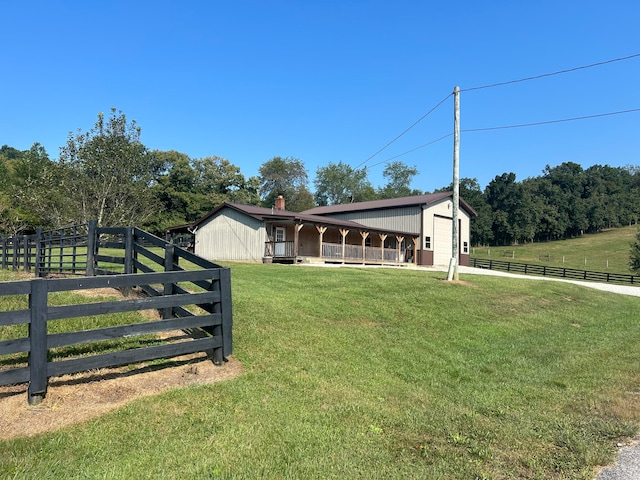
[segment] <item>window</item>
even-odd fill
[[[426,236],[425,239],[425,249],[431,249],[431,238],[430,236]]]
[[[463,253],[468,253],[468,242],[464,241],[466,242],[463,242]]]

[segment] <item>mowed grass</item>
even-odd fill
[[[471,254],[476,258],[489,259],[546,265],[560,266],[584,270],[599,271],[624,274],[630,274],[629,265],[630,245],[634,241],[638,231],[638,225],[606,230],[595,234],[587,234],[576,238],[546,242],[531,243],[501,247],[473,247]]]
[[[640,322],[640,298],[612,294],[564,283],[461,274],[461,283],[444,282],[445,273],[398,269],[327,268],[234,264],[232,270],[234,313],[234,356],[244,364],[245,375],[221,384],[178,389],[162,395],[142,399],[112,413],[86,423],[31,438],[0,442],[0,478],[56,478],[369,479],[507,479],[511,478],[592,479],[598,466],[614,461],[617,444],[636,435],[640,419]]]

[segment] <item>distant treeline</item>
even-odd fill
[[[567,162],[555,167],[547,166],[542,175],[518,182],[514,173],[505,173],[494,178],[483,191],[475,180],[461,179],[460,195],[477,210],[478,216],[472,223],[472,241],[474,245],[507,245],[517,243],[560,239],[598,231],[607,228],[636,224],[640,218],[640,166],[617,167],[594,165],[586,169],[573,162]]]
[[[39,142],[24,152],[4,144],[0,149],[0,235],[12,235],[29,232],[38,226],[53,227],[84,223],[94,218],[103,226],[136,225],[161,235],[168,227],[192,222],[225,201],[271,207],[277,194],[285,196],[288,210],[300,211],[317,206],[406,196],[429,193],[411,188],[413,177],[418,174],[417,168],[397,161],[388,163],[383,172],[385,186],[375,187],[368,181],[366,169],[355,169],[342,162],[330,162],[316,170],[312,193],[305,165],[300,159],[275,157],[262,163],[257,176],[245,177],[237,166],[219,156],[191,159],[186,154],[174,151],[150,151],[140,142],[140,129],[135,122],[128,122],[122,112],[112,109],[108,119],[101,113],[90,132],[70,134],[57,159],[53,161]],[[497,175],[483,191],[476,179],[460,179],[460,194],[479,214],[471,223],[472,245],[499,245],[564,238],[608,228],[637,223],[640,216],[640,166],[615,167],[596,165],[584,169],[576,163],[567,162],[555,167],[546,167],[541,176],[517,182],[514,172]],[[450,185],[438,190],[451,190]]]

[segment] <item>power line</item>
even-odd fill
[[[503,82],[481,86],[463,89],[461,89],[461,92],[471,91],[476,90],[496,87],[521,82],[538,79],[551,76],[562,74],[603,65],[615,62],[622,61],[638,57],[640,57],[640,53],[629,55],[629,56],[617,58],[596,63],[553,72],[524,78],[520,79]]]
[[[506,126],[491,127],[461,130],[463,133],[472,132],[496,130],[505,129],[526,127],[557,123],[575,121],[615,115],[630,113],[640,111],[640,108],[599,114],[555,120],[546,121],[523,124],[510,125]]]
[[[373,164],[368,167],[371,168],[377,166],[395,159],[413,152],[438,142],[453,135],[453,132],[445,135],[427,143],[414,148],[389,158],[383,161]]]
[[[434,111],[448,99],[452,94],[450,93],[431,109],[411,125],[389,142],[369,157],[355,167],[354,170],[365,164],[384,150],[404,135]]]

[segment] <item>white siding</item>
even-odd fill
[[[201,225],[196,232],[195,239],[195,253],[209,260],[236,260],[261,261],[264,254],[266,235],[264,223],[230,208],[225,208],[216,215]]]

